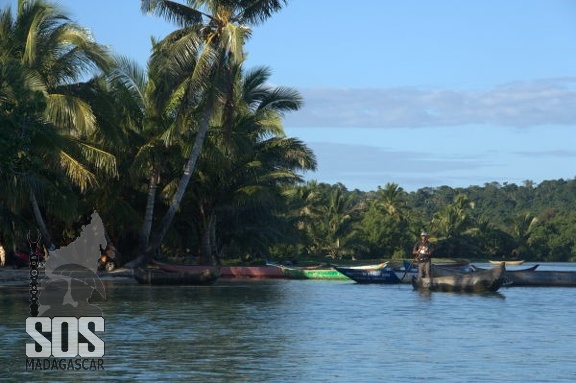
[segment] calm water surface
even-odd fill
[[[442,293],[422,294],[407,285],[359,285],[352,282],[279,280],[247,281],[220,281],[211,287],[142,287],[132,281],[106,281],[107,300],[100,302],[106,322],[106,332],[100,335],[106,346],[105,371],[87,372],[25,371],[25,344],[31,340],[25,332],[25,319],[28,314],[28,292],[20,288],[0,287],[0,335],[2,342],[0,361],[0,382],[78,382],[82,381],[155,382],[489,382],[576,382],[576,288],[502,288],[499,293],[484,295]]]

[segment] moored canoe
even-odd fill
[[[263,265],[259,266],[224,266],[220,267],[220,278],[285,278],[284,273],[278,267],[267,265]],[[164,271],[173,272],[196,272],[206,266],[192,265],[184,265],[170,264],[158,261],[153,261],[154,264]]]
[[[281,270],[286,278],[293,279],[313,279],[336,280],[349,280],[349,278],[334,268],[320,268],[314,267],[308,268],[304,268],[288,267],[279,265],[275,267],[277,267]]]
[[[420,278],[412,277],[412,283],[414,289],[423,290],[454,292],[495,292],[505,283],[505,266],[502,262],[501,264],[491,269],[476,272],[466,273],[449,276],[430,278]]]
[[[510,283],[505,286],[510,287],[576,287],[576,272],[572,271],[537,270],[537,271],[523,270],[519,271],[506,272],[506,281]]]

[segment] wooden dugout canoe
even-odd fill
[[[220,278],[285,278],[285,276],[281,269],[277,267],[268,265],[264,265],[260,266],[220,266]],[[165,263],[157,261],[153,261],[154,264],[164,271],[175,272],[195,272],[206,266],[190,265],[178,265]]]
[[[551,271],[547,270],[537,271],[533,271],[519,270],[521,271],[506,272],[506,278],[507,286],[512,287],[576,287],[576,272],[572,271]]]
[[[495,292],[504,284],[506,273],[504,262],[500,264],[491,269],[476,272],[460,274],[449,276],[430,278],[423,278],[419,279],[415,277],[412,278],[413,289],[424,290],[454,292]]]

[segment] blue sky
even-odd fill
[[[573,179],[576,173],[576,0],[408,0],[291,0],[285,9],[254,30],[247,47],[249,67],[266,65],[272,69],[272,84],[297,88],[304,95],[305,105],[301,110],[285,117],[286,135],[300,138],[316,153],[319,171],[305,174],[305,178],[330,183],[342,182],[349,189],[374,190],[392,181],[410,192],[423,187],[483,185],[490,182],[523,184],[526,179],[538,183],[544,180]],[[140,14],[140,0],[60,0],[72,19],[91,30],[96,41],[108,45],[117,53],[133,58],[144,66],[150,51],[150,36],[161,37],[175,27],[160,19]],[[17,0],[0,0],[2,7],[9,4],[16,10]]]

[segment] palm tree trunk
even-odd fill
[[[52,239],[47,229],[46,225],[39,207],[37,199],[33,190],[30,188],[30,199],[32,206],[36,222],[37,222],[45,247],[49,250],[54,250],[55,248],[54,243],[53,245]]]
[[[219,249],[217,245],[216,237],[217,219],[216,214],[212,214],[209,227],[210,229],[210,242],[212,246],[212,250],[210,254],[210,261],[212,265],[221,265],[219,253]]]
[[[212,214],[208,219],[204,221],[203,230],[201,234],[200,243],[200,247],[199,251],[200,261],[201,264],[211,264],[211,257],[212,247],[210,231],[210,223],[212,219]]]
[[[200,252],[201,264],[216,265],[220,264],[219,258],[217,254],[216,243],[216,215],[213,213],[211,213],[204,225],[202,234],[201,235]]]
[[[153,247],[159,247],[167,232],[179,207],[196,166],[209,126],[209,122],[212,112],[212,108],[207,108],[204,115],[197,134],[195,140],[191,153],[185,166],[183,174],[177,189],[171,201],[170,205],[161,222],[159,231],[150,245]]]
[[[147,201],[144,220],[140,235],[140,239],[139,243],[140,249],[140,253],[144,252],[148,246],[153,222],[153,217],[155,205],[155,198],[157,190],[159,172],[157,169],[153,169],[150,175],[148,189]]]
[[[212,107],[206,107],[192,150],[185,166],[183,174],[176,191],[172,199],[169,207],[161,221],[158,232],[152,235],[145,251],[135,260],[129,263],[126,267],[142,267],[146,265],[159,250],[161,244],[172,223],[174,217],[180,206],[181,201],[184,195],[195,168],[198,159],[209,127],[209,123],[212,112]]]

